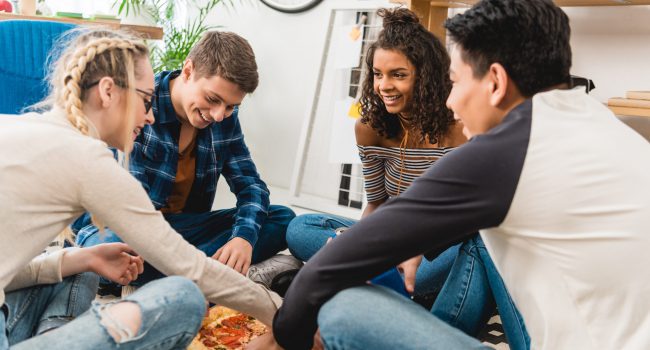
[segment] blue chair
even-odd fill
[[[53,45],[63,32],[75,27],[73,24],[45,21],[12,20],[0,21],[0,114],[20,114],[24,108],[42,100],[48,94],[48,85],[45,79],[47,72],[46,64],[49,53]]]

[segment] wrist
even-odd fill
[[[63,256],[62,261],[62,277],[65,277],[88,271],[92,271],[90,267],[91,266],[92,254],[89,253],[87,248],[67,248]]]
[[[95,247],[90,247],[86,248],[78,248],[78,256],[77,263],[83,268],[83,272],[95,272],[95,260],[96,262],[94,251],[96,250]]]

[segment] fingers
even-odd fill
[[[140,257],[139,256],[133,258],[135,264],[137,268],[137,274],[142,274],[144,270],[144,260]]]
[[[223,263],[225,264],[231,268],[235,269],[236,265],[238,261],[237,256],[236,258],[235,254],[230,254],[229,252],[227,260]]]
[[[130,255],[134,256],[138,256],[138,254],[129,246],[125,243],[121,242],[114,242],[110,243],[105,243],[100,245],[96,245],[99,247],[103,246],[107,249],[112,249],[113,251],[118,250],[116,251],[128,253]]]
[[[139,272],[139,268],[138,268],[137,264],[134,263],[130,265],[128,271],[131,277],[131,281],[137,280],[138,276],[141,272]]]
[[[245,276],[246,276],[250,267],[252,261],[246,260],[241,273]]]
[[[213,256],[213,258],[217,260],[223,264],[225,264],[227,265],[228,260],[230,257],[230,252],[224,249],[224,247],[221,247]]]
[[[244,274],[243,273],[244,262],[240,259],[239,259],[235,262],[234,269],[234,270],[240,273],[240,274]]]
[[[324,348],[320,334],[320,330],[318,329],[314,336],[312,350],[324,350]]]
[[[407,291],[412,294],[414,292],[417,270],[418,266],[414,264],[405,264],[401,267],[403,267],[403,271],[405,286]]]

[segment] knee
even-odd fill
[[[207,304],[206,300],[202,292],[196,284],[187,278],[179,276],[171,276],[158,280],[162,282],[161,290],[168,291],[175,294],[175,298],[168,298],[172,304],[169,309],[174,315],[170,315],[170,319],[178,320],[183,319],[183,328],[189,333],[195,334],[199,329],[204,316],[206,312]]]
[[[318,316],[318,324],[322,335],[326,336],[329,334],[341,334],[352,328],[357,328],[367,322],[369,315],[365,311],[364,305],[368,299],[368,295],[365,291],[366,287],[357,287],[341,291],[321,307]]]
[[[128,342],[142,337],[154,326],[161,332],[171,335],[182,335],[191,338],[198,330],[206,310],[206,304],[203,295],[197,286],[187,278],[177,276],[173,276],[152,282],[125,299],[115,303],[96,306],[95,310],[100,323],[114,340],[119,344]]]
[[[287,228],[286,235],[287,242],[290,247],[295,244],[301,241],[305,235],[309,226],[311,226],[312,217],[315,214],[304,214],[294,218],[289,224]]]
[[[127,342],[135,338],[142,323],[142,311],[140,307],[137,303],[130,301],[121,301],[119,302],[100,306],[97,311],[99,319],[99,323],[104,327],[106,331],[114,340],[118,344]]]
[[[176,302],[180,303],[179,308],[196,311],[202,315],[205,311],[206,304],[204,295],[196,284],[186,277],[178,276],[172,276],[166,277],[155,282],[159,284],[158,289],[173,292],[176,296]]]

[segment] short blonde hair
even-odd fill
[[[54,62],[48,77],[50,88],[50,95],[35,107],[40,108],[57,107],[64,110],[68,121],[84,135],[89,135],[89,122],[82,109],[83,104],[87,97],[87,92],[101,77],[111,77],[117,85],[123,88],[135,87],[136,75],[135,64],[137,60],[148,58],[149,50],[143,42],[127,33],[99,27],[88,28],[81,27],[65,33],[59,43],[60,49],[60,55]],[[124,114],[125,118],[130,118],[133,122],[135,111],[132,94],[127,94]],[[124,152],[127,157],[133,145],[131,130],[124,130]],[[73,234],[68,227],[60,236],[73,243]],[[93,218],[93,223],[102,231],[104,226]]]

